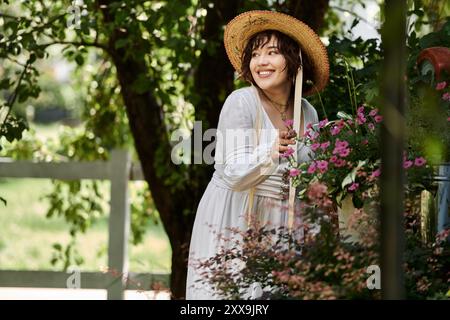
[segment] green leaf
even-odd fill
[[[341,119],[352,120],[352,116],[342,111],[340,111],[337,113],[337,117]]]
[[[341,186],[342,186],[342,189],[345,189],[346,186],[354,182],[356,177],[356,174],[359,169],[366,164],[366,160],[362,161],[359,161],[357,166],[348,174],[347,175],[344,179]]]
[[[359,209],[363,207],[364,203],[362,199],[357,195],[359,194],[354,194],[352,198],[352,202],[355,208]]]
[[[344,192],[339,192],[336,196],[336,202],[339,207],[341,207],[342,203],[342,201],[343,197],[347,194]]]
[[[346,186],[354,182],[356,174],[356,172],[355,167],[351,172],[347,174],[347,175],[343,180],[341,185],[342,189],[345,189]]]
[[[32,53],[30,56],[29,61],[30,64],[34,63],[36,60],[36,54]]]
[[[84,64],[84,59],[83,55],[79,54],[75,56],[75,60],[78,65],[81,66]]]
[[[8,78],[6,78],[0,81],[0,89],[6,89],[10,87],[11,83],[10,84],[10,79]]]
[[[419,9],[415,9],[417,10],[411,10],[407,12],[407,14],[408,16],[414,14],[418,16],[419,17],[423,17],[424,15],[424,11]]]

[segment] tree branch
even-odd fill
[[[28,66],[30,63],[30,59],[28,59],[21,74],[14,91],[12,95],[9,98],[7,103],[8,109],[7,113],[2,123],[1,122],[1,126],[2,128],[4,124],[8,118],[11,112],[13,104],[14,104],[18,94],[19,87],[27,70]]]
[[[60,44],[68,44],[76,46],[80,46],[95,47],[102,49],[109,53],[109,49],[106,45],[99,43],[94,42],[78,41],[65,41],[55,40],[55,41],[38,45],[39,47],[46,48],[53,45]]]
[[[11,61],[23,67],[26,67],[26,64],[22,63],[19,61],[7,55],[8,56],[5,56],[6,59]]]
[[[6,18],[14,20],[22,19],[29,20],[28,18],[20,16],[13,16],[8,14],[2,13],[0,13],[0,17]]]
[[[334,9],[343,12],[348,13],[353,16],[366,23],[371,26],[375,28],[375,26],[373,26],[373,24],[366,19],[360,16],[354,12],[350,10],[335,6],[330,6],[331,9]]]

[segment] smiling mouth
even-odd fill
[[[258,72],[258,76],[261,78],[266,78],[271,76],[274,72],[273,70],[263,70]]]

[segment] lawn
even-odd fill
[[[61,268],[52,266],[50,262],[52,255],[52,244],[58,242],[64,244],[68,243],[70,238],[67,225],[63,219],[58,217],[46,218],[48,203],[40,198],[52,190],[52,184],[50,180],[44,179],[0,179],[0,196],[7,200],[7,206],[0,202],[0,269],[33,270],[57,270]],[[171,250],[168,239],[161,225],[149,224],[146,235],[142,244],[135,246],[130,244],[129,253],[130,271],[137,272],[170,272]],[[85,261],[81,268],[86,271],[100,271],[107,263],[107,255],[108,223],[106,216],[91,227],[87,233],[79,236],[77,248]]]

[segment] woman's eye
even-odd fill
[[[251,56],[254,57],[256,57],[258,54],[259,53],[253,52]]]
[[[270,55],[278,54],[278,51],[273,50],[269,52],[269,56]]]

